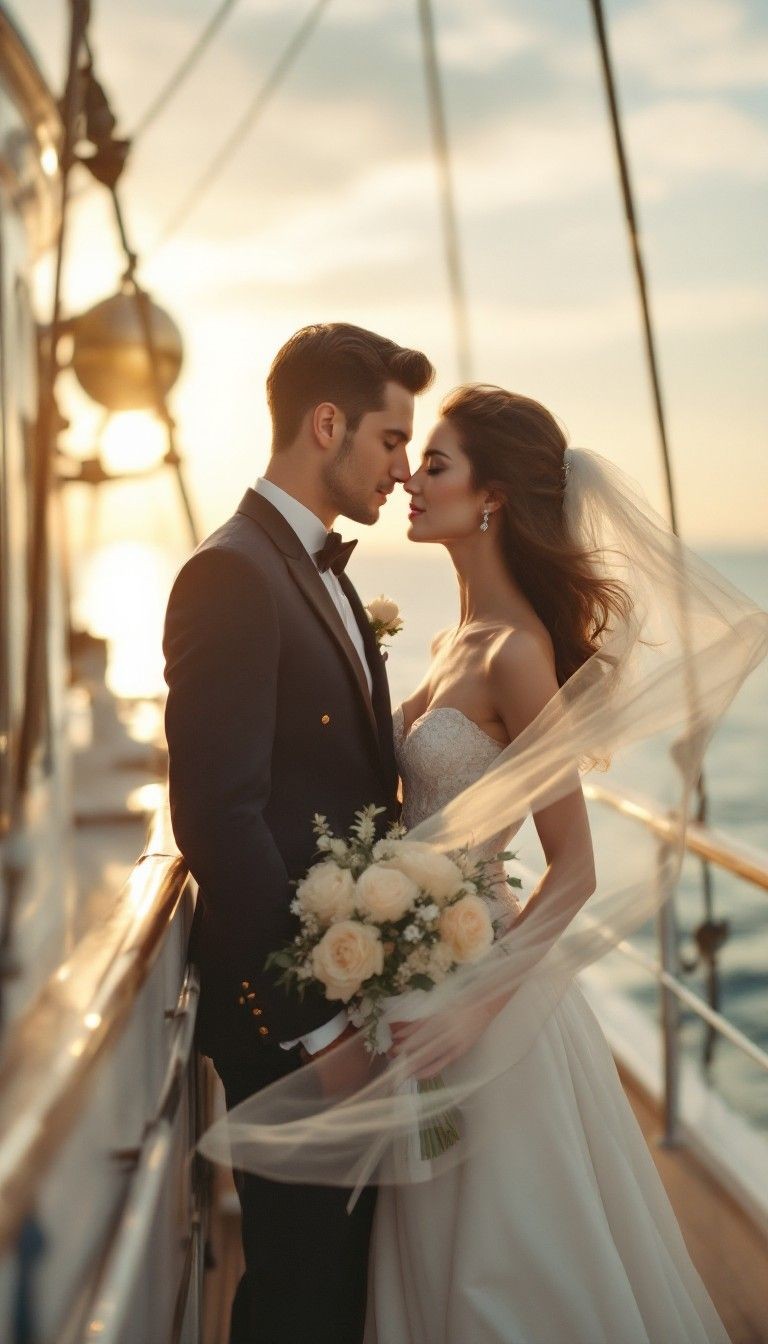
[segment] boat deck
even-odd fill
[[[659,1118],[654,1106],[625,1076],[625,1089],[642,1128],[684,1234],[688,1249],[734,1344],[768,1344],[768,1245],[765,1237],[694,1156],[684,1149],[665,1149],[658,1144]],[[219,1183],[219,1198],[211,1229],[211,1247],[215,1263],[207,1275],[204,1310],[203,1344],[227,1344],[230,1305],[242,1268],[238,1215],[234,1190],[224,1172]]]

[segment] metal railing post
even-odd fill
[[[663,1131],[660,1142],[663,1147],[677,1147],[680,1143],[679,1121],[680,1085],[680,1005],[677,997],[663,982],[659,985],[661,1016],[664,1089],[663,1094]],[[660,965],[663,971],[676,979],[679,969],[679,936],[674,885],[671,890],[664,891],[656,922]],[[669,847],[662,843],[658,851],[658,883],[668,886],[665,861],[670,855]]]

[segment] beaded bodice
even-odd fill
[[[403,784],[403,823],[409,830],[438,811],[483,775],[505,748],[459,710],[449,706],[434,706],[415,719],[406,735],[402,707],[398,706],[393,715],[393,727],[397,764]],[[493,838],[473,851],[479,858],[491,858],[504,848],[509,831]],[[518,905],[504,883],[504,904]]]

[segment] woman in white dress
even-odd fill
[[[411,481],[410,539],[446,545],[456,569],[461,598],[460,623],[436,638],[427,677],[394,715],[408,837],[451,852],[466,844],[483,858],[497,854],[531,813],[546,857],[546,871],[520,911],[502,880],[495,889],[496,939],[484,959],[453,972],[418,1000],[419,1020],[408,1021],[408,996],[392,1002],[390,1063],[371,1068],[359,1034],[238,1106],[200,1142],[207,1156],[278,1180],[345,1185],[355,1194],[371,1179],[378,1183],[365,1344],[727,1344],[727,1336],[692,1263],[598,1024],[574,982],[575,973],[648,919],[678,879],[684,818],[707,740],[741,684],[768,650],[768,616],[678,541],[623,474],[597,454],[569,447],[554,418],[533,400],[483,386],[452,393]],[[603,835],[593,853],[580,772],[615,756],[632,767],[632,750],[651,741],[673,791],[679,838],[661,853],[652,836],[628,843],[617,825],[617,859]],[[460,1137],[436,1158],[421,1155],[417,1129],[446,1108],[442,1089],[414,1090],[413,1080],[440,1074],[458,1116]]]
[[[689,1257],[650,1154],[624,1094],[606,1040],[578,988],[569,988],[522,1059],[481,1092],[463,1113],[473,1156],[424,1184],[387,1185],[379,1191],[371,1251],[367,1344],[712,1344],[728,1338]],[[537,403],[494,388],[466,388],[453,393],[427,443],[421,464],[408,483],[411,541],[445,544],[455,567],[461,596],[459,625],[434,640],[432,662],[422,683],[395,713],[395,738],[404,792],[404,822],[410,830],[474,782],[531,723],[562,684],[597,647],[596,635],[613,610],[624,614],[623,591],[598,579],[566,533],[563,521],[564,438],[554,419]],[[577,907],[595,888],[590,829],[580,788],[533,814],[547,866],[517,925],[532,917],[565,872],[580,874],[570,891]],[[447,1084],[458,1082],[469,1045],[473,1053],[498,1050],[511,1000],[472,1041],[466,1032],[420,1057],[419,1076],[441,1071]],[[394,1056],[419,1027],[393,1023]]]

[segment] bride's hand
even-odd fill
[[[479,1040],[492,1020],[496,1017],[510,996],[505,995],[492,1001],[463,1010],[461,1016],[450,1020],[442,1019],[434,1022],[434,1041],[425,1041],[413,1052],[413,1036],[424,1026],[422,1021],[390,1022],[392,1044],[386,1055],[392,1060],[405,1057],[414,1052],[418,1059],[418,1064],[411,1072],[411,1076],[420,1079],[431,1078],[461,1057]]]
[[[314,1065],[316,1078],[322,1095],[329,1100],[337,1101],[354,1094],[367,1085],[376,1074],[376,1060],[366,1050],[362,1033],[350,1023],[341,1035],[328,1046],[312,1055],[308,1054],[302,1045],[300,1049],[302,1061],[307,1066]]]

